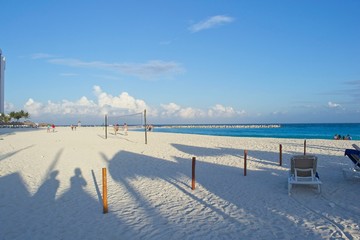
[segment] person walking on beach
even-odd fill
[[[52,132],[55,132],[55,125],[53,123],[51,127],[52,127]]]
[[[117,125],[114,125],[114,134],[116,135],[119,129],[119,124],[115,124]]]
[[[48,124],[47,127],[47,131],[49,134],[50,130],[50,124]]]

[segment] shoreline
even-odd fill
[[[236,125],[239,127],[222,127],[225,125],[221,125],[218,127],[206,127],[206,125],[200,125],[203,126],[198,128],[194,125],[184,125],[184,127],[168,126],[155,126],[151,131],[147,130],[147,134],[154,132],[161,133],[180,134],[184,134],[206,136],[226,137],[241,138],[252,138],[267,139],[271,138],[280,139],[300,139],[304,140],[308,139],[313,140],[321,140],[354,141],[359,141],[358,137],[351,139],[334,139],[334,137],[329,134],[325,137],[309,136],[298,136],[294,134],[290,136],[286,136],[273,134],[272,135],[240,134],[218,133],[214,132],[206,132],[206,130],[210,130],[212,129],[216,130],[227,129],[233,130],[240,129],[274,129],[281,128],[281,126],[277,127],[242,127],[242,125]],[[0,127],[0,136],[1,134],[1,130],[9,132],[9,131],[22,129],[27,130],[46,130],[45,126],[36,127],[32,127],[28,125],[18,125],[11,127]],[[145,128],[136,126],[129,126],[128,129],[131,132],[145,132]],[[106,126],[84,125],[79,127],[77,125],[75,129],[76,132],[76,128],[93,128],[97,129],[100,128],[104,131]],[[71,128],[71,125],[59,125],[55,128],[62,129]],[[113,126],[109,125],[107,128],[109,133],[112,133]],[[179,131],[166,131],[166,129],[179,129]],[[196,128],[202,131],[196,133]],[[195,129],[195,131],[191,133],[191,129]],[[184,132],[180,131],[183,129],[185,130]],[[155,129],[159,129],[158,131]]]

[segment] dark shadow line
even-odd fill
[[[221,216],[225,219],[229,218],[230,219],[233,221],[241,223],[235,218],[217,208],[211,204],[196,196],[194,192],[190,193],[190,192],[186,190],[189,189],[190,191],[191,187],[189,185],[183,184],[186,186],[182,187],[180,184],[176,183],[179,182],[175,179],[171,178],[167,180],[170,184],[174,185],[177,189],[185,194],[191,198],[195,201],[204,206],[207,208],[211,209],[214,212]],[[205,188],[205,189],[209,191],[209,190]]]
[[[125,140],[132,143],[137,143],[126,138],[122,137],[122,138],[119,139]]]
[[[8,153],[2,156],[0,154],[0,161],[2,160],[6,160],[5,159],[14,155],[17,154],[17,153],[22,151],[33,147],[34,146],[36,145],[31,145],[26,147],[25,147],[21,149]]]
[[[96,191],[100,205],[103,206],[102,202],[102,198],[101,193],[98,186],[97,182],[96,177],[93,170],[91,170],[94,183]]]
[[[59,150],[56,155],[54,160],[50,166],[49,167],[47,171],[47,176],[48,174],[47,178],[49,176],[51,172],[55,169],[55,167],[61,156],[64,149],[63,148]]]
[[[103,139],[107,139],[102,135],[98,134],[98,138],[99,137]]]
[[[53,161],[48,168],[45,174],[42,179],[42,185],[44,184],[51,175],[51,174],[54,170],[61,156],[64,149],[63,148],[59,150],[56,155]]]

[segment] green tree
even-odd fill
[[[23,116],[25,119],[29,119],[30,118],[30,114],[27,112],[25,112]]]
[[[30,117],[29,113],[22,110],[18,112],[12,111],[11,113],[10,111],[9,117],[10,115],[10,120],[12,119],[16,119],[18,122],[21,118],[25,118],[26,119]]]
[[[10,121],[12,120],[10,119],[15,119],[16,114],[17,113],[13,111],[9,113]]]
[[[4,114],[0,114],[0,122],[5,123],[7,123],[11,121],[11,119],[9,115]]]
[[[18,122],[22,117],[21,112],[15,112],[15,117],[14,117]]]

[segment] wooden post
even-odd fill
[[[107,183],[106,168],[102,168],[102,175],[103,191],[103,214],[108,213],[108,209],[107,196]]]
[[[247,170],[247,150],[244,150],[244,176],[246,176]]]
[[[306,138],[304,141],[304,155],[306,155]]]
[[[193,157],[192,160],[192,190],[196,189],[195,188],[195,169],[196,157]]]
[[[279,166],[282,166],[282,144],[280,144],[279,147]]]

